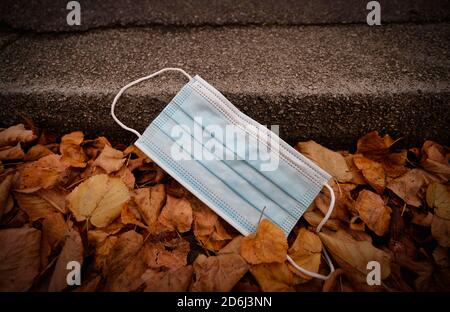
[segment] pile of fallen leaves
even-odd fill
[[[334,177],[333,187],[337,201],[331,218],[318,235],[314,231],[328,209],[330,193],[323,191],[305,213],[287,239],[282,230],[267,220],[261,221],[255,234],[244,238],[210,209],[181,186],[134,146],[112,145],[104,136],[88,141],[81,132],[73,132],[62,137],[59,142],[55,136],[35,128],[28,130],[21,124],[0,131],[0,291],[7,291],[255,291],[344,291],[449,290],[450,278],[448,255],[450,223],[449,149],[427,140],[421,149],[395,150],[395,142],[388,136],[381,137],[374,131],[358,140],[356,154],[332,151],[312,141],[300,143],[295,147]],[[311,271],[327,275],[329,269],[322,255],[326,247],[337,269],[327,281],[310,278],[286,263],[286,254],[290,255],[299,265]],[[68,263],[75,260],[81,264],[81,286],[67,286]],[[381,285],[369,286],[366,281],[369,261],[379,261],[381,268]]]

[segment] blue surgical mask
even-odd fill
[[[163,169],[193,194],[244,235],[248,235],[255,232],[261,218],[267,218],[280,227],[287,236],[324,186],[328,188],[332,196],[329,212],[317,229],[319,230],[331,214],[334,202],[334,193],[327,183],[331,176],[307,158],[302,155],[281,139],[276,134],[241,112],[217,90],[199,76],[192,77],[182,70],[175,68],[166,68],[149,76],[141,78],[123,87],[114,99],[111,111],[114,120],[125,129],[135,133],[139,138],[134,144]],[[142,134],[120,122],[114,114],[114,108],[119,98],[126,89],[142,81],[169,70],[177,71],[184,74],[189,80]],[[299,268],[302,272],[324,280],[324,276]]]

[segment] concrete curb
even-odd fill
[[[0,5],[0,22],[15,28],[43,32],[66,31],[80,31],[99,27],[112,26],[161,25],[165,26],[240,25],[294,25],[356,23],[366,23],[366,17],[368,13],[366,6],[369,0],[245,0],[175,0],[171,1],[161,0],[112,0],[108,1],[88,0],[79,1],[81,5],[81,26],[67,26],[66,17],[69,11],[65,8],[69,1],[41,0],[30,1],[20,0],[1,0]],[[407,22],[435,22],[450,21],[450,0],[379,0],[381,7],[382,23]]]
[[[280,124],[282,137],[292,143],[299,140],[314,139],[333,148],[342,148],[354,145],[356,139],[367,131],[376,130],[405,138],[404,143],[419,145],[425,139],[433,139],[448,145],[450,141],[450,60],[449,56],[450,24],[413,25],[387,25],[377,28],[359,25],[340,26],[278,27],[202,27],[183,30],[168,30],[164,28],[136,28],[100,30],[77,34],[41,35],[24,35],[8,45],[0,54],[0,123],[4,126],[20,120],[19,112],[30,115],[40,124],[61,133],[80,128],[92,135],[102,134],[132,141],[132,137],[115,125],[109,115],[109,106],[116,92],[128,82],[167,66],[183,67],[192,74],[198,74],[222,91],[232,102],[250,116],[264,124]],[[137,87],[129,91],[119,106],[119,116],[132,126],[142,131],[171,98],[184,82],[179,76],[169,75]]]

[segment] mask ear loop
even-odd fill
[[[116,116],[114,110],[117,102],[123,93],[129,88],[141,82],[149,79],[159,75],[167,71],[176,71],[180,72],[189,79],[189,81],[193,78],[183,70],[179,68],[164,68],[152,74],[138,79],[129,83],[123,87],[121,89],[117,94],[114,99],[111,106],[111,115],[114,120],[119,126],[128,131],[134,133],[139,139],[142,135],[136,130],[127,126],[120,121]]]
[[[324,246],[323,250],[325,259],[330,267],[330,272],[327,276],[309,271],[301,267],[297,264],[295,262],[288,254],[287,259],[289,263],[293,266],[299,271],[308,276],[319,279],[323,280],[327,280],[335,270],[333,263],[326,250]],[[328,183],[325,183],[325,187],[329,190],[330,194],[330,202],[328,210],[326,214],[322,220],[319,224],[316,229],[316,233],[318,234],[326,223],[330,217],[333,211],[335,203],[335,195],[333,190]]]

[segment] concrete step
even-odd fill
[[[419,144],[425,139],[433,139],[449,146],[450,140],[450,23],[416,25],[408,24],[371,27],[360,25],[331,26],[197,27],[187,29],[147,27],[116,29],[105,29],[73,34],[21,34],[4,46],[0,53],[0,127],[22,120],[19,113],[30,115],[40,124],[60,133],[80,129],[91,135],[106,135],[131,141],[133,137],[116,125],[109,115],[110,104],[117,91],[128,82],[164,67],[181,67],[192,74],[198,74],[211,83],[244,112],[264,124],[280,124],[282,137],[290,142],[313,139],[334,148],[353,146],[358,137],[367,132],[373,130],[404,137],[405,144]],[[128,124],[142,131],[162,109],[185,81],[175,74],[168,74],[161,78],[144,83],[129,90],[118,106],[119,116]],[[0,37],[15,35],[10,33],[0,33]]]
[[[69,0],[36,0],[32,1],[20,0],[1,0],[0,5],[0,22],[15,28],[45,32],[56,31],[75,31],[104,26],[127,25],[244,25],[252,24],[289,25],[347,23],[366,23],[366,17],[368,13],[366,6],[369,0],[216,0],[111,0],[107,1],[89,0],[78,1],[81,5],[81,26],[67,26],[66,17],[69,11],[65,8]],[[382,23],[403,22],[437,22],[450,20],[450,0],[380,0]]]

